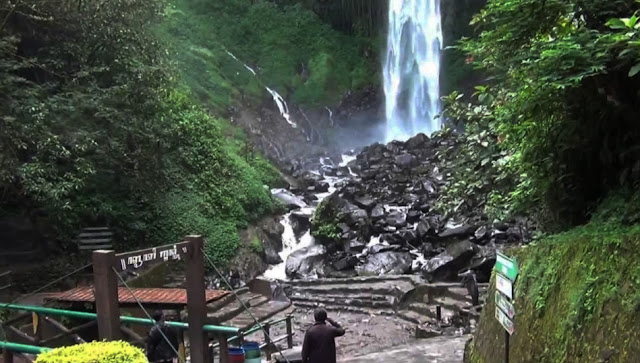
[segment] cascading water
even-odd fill
[[[441,128],[440,121],[434,117],[440,112],[439,92],[440,50],[442,42],[442,35],[440,9],[440,0],[389,0],[389,25],[387,43],[387,54],[383,65],[384,87],[386,102],[386,141],[404,140],[420,132],[429,134]]]

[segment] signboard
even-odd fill
[[[516,260],[508,257],[498,252],[496,256],[496,263],[494,269],[505,277],[514,282],[518,274],[518,268]]]
[[[503,295],[499,292],[495,292],[495,303],[497,308],[498,308],[507,315],[509,319],[513,319],[515,315],[515,309],[512,303]]]
[[[152,265],[161,262],[172,260],[179,260],[188,253],[189,247],[189,242],[182,242],[180,243],[136,251],[119,254],[116,255],[117,262],[115,267],[120,270],[137,269],[145,265]]]
[[[510,280],[498,273],[497,275],[496,273],[496,287],[498,291],[499,291],[512,301],[513,297],[513,284]]]
[[[495,309],[495,316],[496,318],[500,323],[509,335],[513,335],[514,331],[515,333],[515,328],[513,322],[508,317],[508,316],[499,309]]]

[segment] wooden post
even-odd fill
[[[208,353],[208,336],[203,328],[206,318],[205,284],[204,275],[204,261],[203,254],[204,240],[202,236],[192,236],[185,236],[185,241],[190,242],[189,253],[186,263],[186,275],[188,322],[188,330],[190,346],[190,353],[191,363],[209,363]],[[224,353],[222,353],[220,358],[224,357]]]
[[[292,316],[288,314],[286,321],[287,342],[287,344],[289,349],[293,348],[293,337],[292,320]]]
[[[7,349],[4,349],[3,352],[3,362],[6,363],[14,363],[14,356],[12,352]]]
[[[271,323],[267,322],[263,325],[264,331],[264,336],[266,345],[265,350],[266,348],[266,356],[268,361],[272,360],[271,359],[271,352],[272,348],[271,345],[272,343],[270,337],[270,324]]]
[[[220,358],[219,362],[222,363],[228,363],[230,362],[229,355],[229,347],[226,336],[218,333],[219,351]]]
[[[120,327],[120,314],[118,296],[117,276],[113,270],[116,260],[114,251],[110,250],[97,250],[92,254],[95,297],[99,336],[103,340],[117,340],[121,338]]]

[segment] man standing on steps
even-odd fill
[[[327,312],[323,309],[319,309],[314,312],[315,323],[305,334],[302,351],[302,363],[336,363],[336,350],[334,337],[344,336],[345,331],[338,323],[327,317]]]

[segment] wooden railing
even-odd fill
[[[264,342],[260,345],[260,349],[264,351],[268,360],[270,361],[273,350],[276,344],[285,340],[287,341],[287,346],[289,349],[293,348],[293,330],[292,323],[293,317],[290,315],[277,320],[264,322],[264,323],[256,325],[245,331],[241,331],[238,335],[230,337],[223,341],[219,339],[218,342],[212,343],[209,346],[211,351],[211,355],[213,358],[215,349],[219,349],[220,351],[228,349],[229,343],[240,347],[245,340],[245,337],[258,332],[263,331],[264,337]],[[286,332],[284,335],[271,339],[271,328],[284,322],[286,326]]]

